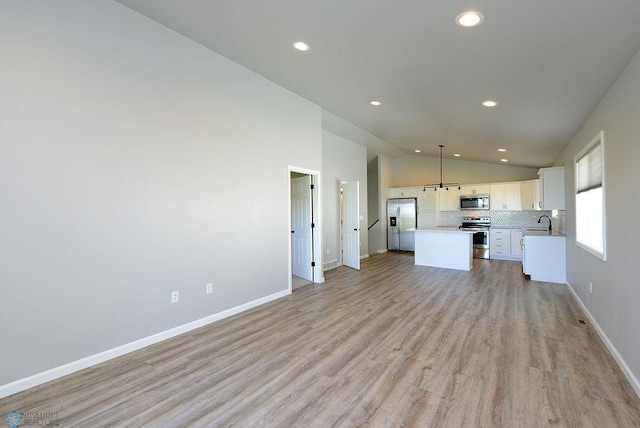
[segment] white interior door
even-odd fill
[[[313,282],[312,254],[312,203],[311,176],[306,175],[304,176],[291,179],[291,222],[292,228],[291,232],[292,248],[292,274]]]
[[[342,183],[343,213],[343,264],[355,269],[360,269],[360,235],[359,212],[359,181]]]

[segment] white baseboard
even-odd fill
[[[197,320],[188,323],[129,343],[118,347],[89,356],[13,382],[0,386],[0,399],[5,397],[62,377],[78,371],[123,355],[157,343],[201,327],[285,296],[290,294],[289,289],[279,292]]]
[[[621,355],[600,326],[594,317],[584,304],[570,284],[567,282],[566,284],[574,298],[577,302],[607,348],[614,358],[637,395],[640,399],[640,382],[631,370]]]
[[[368,255],[370,254],[364,254],[366,255],[361,255],[360,258],[361,260],[364,259],[371,257]]]
[[[377,250],[377,253],[384,254],[382,253],[387,253],[388,251],[387,249],[383,249],[381,250]]]

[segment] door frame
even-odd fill
[[[305,280],[309,283],[313,282],[314,276],[314,270],[311,262],[315,260],[314,256],[313,245],[314,238],[313,233],[314,220],[312,211],[313,207],[312,197],[314,190],[313,176],[306,174],[301,174],[292,172],[290,180],[292,185],[291,198],[292,207],[291,216],[292,228],[291,232],[292,252],[292,271],[294,279],[297,277]],[[292,286],[296,287],[296,281],[294,281]]]
[[[287,173],[288,199],[288,227],[287,231],[288,259],[288,263],[287,267],[288,273],[288,292],[292,293],[292,256],[291,233],[292,224],[291,217],[291,173],[293,172],[312,176],[312,182],[314,185],[314,191],[312,194],[312,213],[314,225],[315,226],[312,230],[312,252],[315,263],[315,267],[313,267],[313,273],[314,283],[324,283],[323,269],[322,244],[321,197],[321,175],[320,171],[299,167],[289,165]]]

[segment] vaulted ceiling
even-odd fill
[[[640,48],[640,0],[585,1],[581,0],[471,0],[351,0],[288,0],[117,0],[124,5],[217,52],[313,102],[329,112],[378,137],[406,154],[421,149],[421,155],[438,156],[438,145],[444,145],[445,158],[460,153],[460,159],[497,163],[503,158],[511,165],[537,167],[550,166]],[[469,8],[483,13],[484,21],[475,28],[457,27],[455,17]],[[298,39],[309,43],[310,51],[300,53],[291,46]],[[490,99],[499,102],[495,108],[484,107],[480,103]],[[370,106],[370,100],[380,100],[381,106]]]

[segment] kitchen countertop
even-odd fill
[[[553,229],[550,235],[546,227],[539,227],[533,226],[527,227],[517,226],[499,225],[495,225],[497,226],[492,225],[489,229],[502,229],[521,230],[524,235],[534,235],[541,236],[545,235],[552,236],[565,236],[565,234]]]
[[[457,227],[431,227],[433,228],[429,228],[415,229],[416,232],[437,232],[458,233],[470,233],[472,234],[478,231],[462,230],[461,230]]]
[[[541,230],[533,230],[525,228],[522,229],[522,232],[523,236],[540,236],[559,237],[563,237],[566,235],[564,234],[559,232],[553,229],[550,233],[547,229]]]

